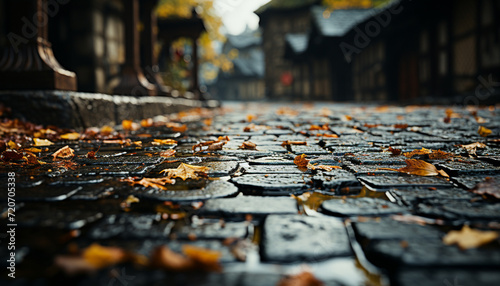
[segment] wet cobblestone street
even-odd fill
[[[500,285],[500,112],[498,107],[475,108],[420,106],[401,107],[340,104],[307,104],[229,103],[216,110],[196,110],[134,123],[126,122],[113,128],[89,130],[79,135],[55,138],[46,135],[54,144],[11,146],[8,133],[2,133],[6,143],[1,163],[0,250],[2,270],[1,285],[349,285]],[[9,216],[10,197],[15,198],[15,279],[9,278]],[[37,155],[35,161],[25,154],[24,158],[7,157],[10,147]],[[67,145],[75,154],[64,158],[52,154]],[[15,178],[15,197],[9,195],[9,178]],[[304,271],[312,273],[320,281],[296,276]]]

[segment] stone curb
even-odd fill
[[[124,119],[136,120],[153,117],[157,115],[169,114],[197,107],[206,107],[207,105],[200,101],[191,99],[160,97],[139,97],[63,91],[45,91],[41,90],[31,91],[0,91],[0,103],[12,109],[12,116],[38,124],[51,125],[67,128],[85,128],[94,126],[113,125],[119,124]],[[212,103],[207,106],[215,105]]]

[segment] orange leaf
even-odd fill
[[[143,127],[149,127],[153,126],[154,123],[152,119],[150,118],[146,119],[141,120],[140,125]]]
[[[200,179],[199,175],[204,176],[206,176],[210,168],[209,167],[188,165],[184,163],[181,163],[178,167],[177,169],[165,169],[160,172],[161,173],[167,173],[168,178],[181,178],[182,180],[191,179]]]
[[[396,170],[399,172],[406,173],[411,175],[426,176],[435,176],[440,175],[444,177],[450,177],[442,170],[437,170],[437,169],[434,165],[421,160],[415,159],[408,159],[406,160],[405,161],[407,165],[407,166]]]
[[[97,268],[102,268],[117,264],[126,261],[127,257],[126,253],[123,249],[115,247],[105,247],[98,244],[93,244],[85,249],[82,255],[86,262],[93,266]]]
[[[178,132],[182,133],[187,131],[187,126],[185,124],[181,125],[182,124],[174,123],[171,122],[166,124],[166,127],[171,128],[173,132]]]
[[[480,246],[488,243],[498,238],[500,233],[493,231],[483,231],[472,229],[467,225],[464,225],[460,231],[451,231],[443,238],[443,242],[447,245],[457,244],[462,250],[476,248]]]
[[[294,160],[294,164],[295,164],[300,168],[307,168],[308,164],[309,164],[309,160],[305,159],[307,155],[303,154],[301,155],[296,156]]]
[[[54,159],[59,158],[61,158],[65,159],[70,158],[74,156],[74,150],[69,147],[70,146],[66,146],[58,150],[54,153],[52,155]]]
[[[432,153],[432,151],[428,149],[424,148],[423,148],[419,150],[414,150],[410,152],[404,153],[403,155],[408,158],[411,158],[416,155],[423,155]]]

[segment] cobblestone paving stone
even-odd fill
[[[8,236],[0,236],[1,285],[276,285],[283,277],[301,272],[305,267],[326,285],[500,285],[500,240],[498,236],[482,246],[466,249],[444,243],[443,238],[466,225],[473,229],[500,233],[500,163],[500,109],[493,107],[477,108],[416,106],[365,106],[349,104],[276,104],[254,103],[248,105],[230,104],[219,110],[202,110],[152,119],[157,124],[132,131],[116,125],[117,137],[74,140],[58,140],[47,135],[55,144],[34,152],[44,164],[26,164],[19,160],[8,160],[3,152],[0,166],[1,234],[8,230],[8,172],[15,172],[16,280],[7,277]],[[59,257],[77,257],[81,251],[96,243],[105,246],[116,246],[149,259],[154,248],[165,246],[177,253],[183,253],[185,247],[190,245],[220,252],[221,270],[217,272],[160,270],[145,263],[105,264],[89,274],[70,275],[55,264]],[[125,179],[136,181],[145,178],[161,179],[167,177],[161,170],[178,168],[182,163],[210,168],[197,179],[175,178],[175,184],[164,184],[164,189],[128,183]],[[444,151],[448,155],[436,158],[424,153],[411,157],[432,164],[450,176],[420,176],[397,171],[407,165],[405,153],[423,149]],[[53,159],[51,154],[67,145],[76,152],[71,159]],[[221,148],[192,149],[199,142],[227,140]],[[471,189],[492,179],[488,194],[475,194]],[[308,168],[299,168],[294,162],[295,157],[304,153],[310,164]],[[486,144],[472,151],[460,146],[477,142]],[[486,138],[477,133],[480,125],[493,131]],[[256,150],[241,149],[242,144],[249,141],[256,144]],[[2,138],[5,143],[18,137],[4,133],[2,124]],[[176,150],[175,156],[161,157],[168,150]],[[333,170],[321,170],[318,165],[334,166]],[[176,140],[168,144],[158,143],[160,139]],[[86,156],[90,151],[97,151],[94,158]],[[29,139],[22,147],[29,147]],[[188,129],[179,128],[184,123]]]

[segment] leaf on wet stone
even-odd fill
[[[143,127],[149,127],[153,126],[154,122],[153,123],[153,119],[149,118],[147,119],[145,119],[141,120],[140,125]]]
[[[494,231],[483,231],[475,229],[471,229],[468,225],[464,225],[460,231],[452,230],[447,235],[443,237],[443,243],[447,245],[457,244],[462,250],[477,248],[485,244],[489,243],[493,241],[499,237],[499,233]]]
[[[152,145],[174,145],[178,143],[176,140],[170,139],[154,139],[152,143]]]
[[[307,167],[308,169],[313,170],[323,170],[329,172],[333,170],[334,169],[341,169],[343,168],[339,166],[325,165],[320,165],[308,164]]]
[[[166,127],[170,128],[173,132],[178,132],[183,133],[187,131],[187,126],[184,124],[182,124],[170,122],[168,123],[166,123]]]
[[[416,159],[408,159],[406,160],[405,161],[407,165],[407,166],[396,170],[396,171],[409,174],[411,175],[426,176],[435,176],[440,175],[444,177],[450,177],[442,170],[437,170],[437,169],[434,165],[424,161]],[[383,169],[385,168],[380,168]]]
[[[131,120],[123,120],[122,122],[122,126],[124,130],[133,131],[139,130],[141,127],[140,125],[136,123]]]
[[[72,149],[68,146],[65,146],[63,147],[52,154],[54,160],[58,158],[66,159],[71,158],[74,156],[74,150]]]
[[[277,286],[323,286],[324,284],[322,281],[317,279],[311,272],[307,271],[304,271],[298,274],[289,276],[282,279],[277,283]]]
[[[202,142],[194,145],[191,149],[196,152],[198,148],[198,152],[205,151],[211,151],[222,150],[223,146],[230,140],[228,136],[220,136],[217,140],[207,141]],[[208,146],[206,150],[202,148]]]
[[[287,141],[282,141],[284,142],[280,145],[283,147],[285,147],[293,145],[307,145],[307,142],[305,141],[297,141],[285,140]]]
[[[484,181],[479,183],[471,190],[470,191],[477,194],[484,195],[496,198],[496,199],[500,199],[500,189],[499,184],[495,178],[487,177]]]
[[[392,154],[392,155],[397,156],[401,155],[402,152],[401,149],[397,149],[392,147],[391,145],[390,147],[386,150]]]
[[[80,133],[74,132],[70,133],[68,133],[60,135],[61,140],[62,139],[69,140],[78,140],[80,137]]]
[[[170,250],[167,246],[162,246],[155,249],[151,255],[151,265],[155,267],[171,271],[193,271],[197,270],[204,271],[215,271],[220,272],[222,268],[218,261],[219,261],[221,254],[220,252],[188,245],[183,245],[182,249],[183,255]]]
[[[476,143],[473,143],[465,145],[457,145],[460,147],[464,149],[468,152],[469,155],[476,155],[476,152],[478,148],[481,149],[487,148],[487,145],[483,143],[479,142],[474,142]]]
[[[243,142],[241,146],[238,148],[242,149],[251,150],[256,150],[257,144],[254,143],[249,141],[244,141],[246,142]]]
[[[492,130],[487,128],[483,126],[479,126],[478,130],[478,134],[482,137],[486,137],[490,135],[492,132]]]
[[[309,163],[309,160],[306,159],[306,155],[304,154],[300,155],[299,155],[294,158],[294,164],[296,165],[300,168],[307,168]]]
[[[1,157],[2,161],[6,162],[13,161],[18,161],[23,159],[23,155],[22,153],[17,151],[18,150],[7,150],[3,152],[2,151]]]
[[[199,166],[195,166],[183,163],[181,163],[178,167],[177,169],[165,169],[160,172],[161,173],[167,173],[167,177],[170,178],[181,178],[182,180],[191,179],[200,179],[200,175],[201,176],[207,177],[207,173],[210,169],[209,167]]]
[[[33,138],[34,144],[35,142],[34,146],[37,147],[41,147],[53,145],[54,143],[49,140],[45,139]]]
[[[408,158],[411,158],[416,155],[422,155],[431,154],[432,152],[432,150],[424,148],[423,148],[419,150],[414,150],[410,152],[404,153],[403,155]]]
[[[447,159],[454,156],[452,153],[447,152],[439,150],[432,150],[432,153],[428,154],[429,159],[434,160],[438,160]]]
[[[164,186],[167,184],[175,184],[175,180],[173,180],[169,177],[163,178],[143,178],[139,181],[135,181],[134,178],[129,177],[129,178],[124,179],[120,180],[123,182],[127,182],[132,185],[141,185],[145,187],[151,187],[157,189],[166,190],[168,189]]]
[[[126,262],[132,262],[137,264],[146,265],[146,258],[139,255],[130,253],[121,248],[115,247],[102,246],[96,243],[94,243],[82,251],[80,255],[76,256],[60,255],[55,258],[55,264],[62,269],[68,274],[70,275],[93,272],[99,269]]]
[[[172,149],[170,150],[164,151],[159,153],[160,157],[168,158],[170,157],[174,157],[176,153],[176,151]]]

